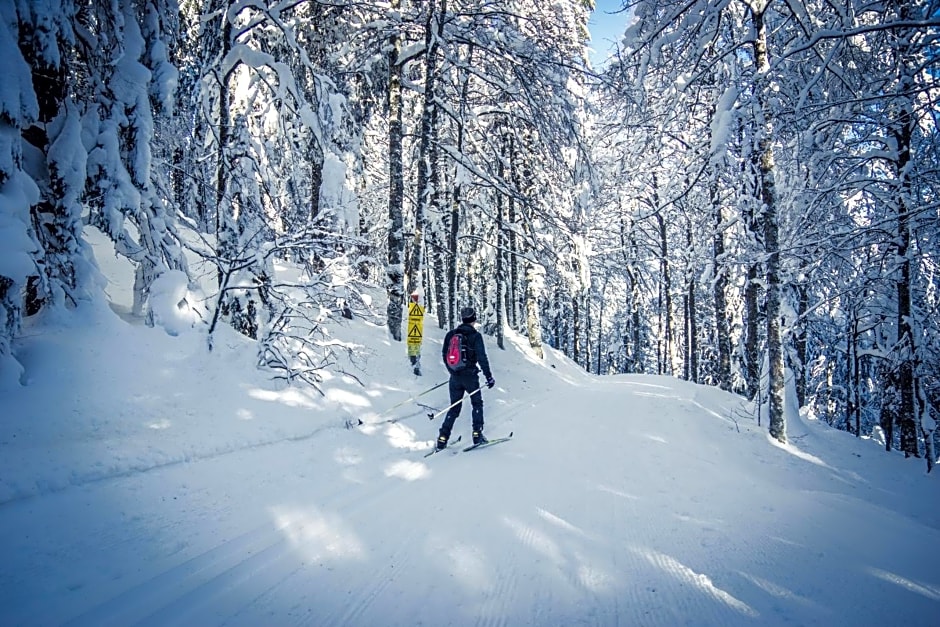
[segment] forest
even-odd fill
[[[589,61],[591,0],[6,0],[0,3],[0,369],[5,379],[18,377],[17,339],[34,315],[72,309],[104,292],[85,233],[97,228],[135,268],[133,317],[154,325],[152,299],[168,277],[182,277],[201,298],[183,305],[200,311],[210,351],[218,325],[228,325],[257,342],[257,365],[286,382],[317,387],[339,351],[356,350],[330,339],[340,315],[375,318],[402,347],[402,367],[422,375],[421,359],[407,356],[403,334],[407,304],[414,294],[428,311],[427,327],[450,328],[461,306],[475,306],[488,340],[501,348],[507,331],[522,333],[537,353],[544,344],[561,351],[589,372],[665,374],[734,392],[749,400],[772,437],[785,443],[788,408],[925,462],[928,473],[936,462],[940,405],[940,151],[938,128],[939,0],[624,0],[622,16],[627,26],[609,61],[595,69]]]

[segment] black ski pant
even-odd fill
[[[465,393],[470,394],[472,422],[472,427],[474,431],[482,430],[484,424],[483,411],[483,403],[477,371],[475,369],[451,374],[449,386],[450,401],[453,405],[446,415],[439,433],[449,438],[455,422],[461,411],[462,405],[462,398]]]

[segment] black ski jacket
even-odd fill
[[[466,372],[473,372],[475,375],[479,370],[477,364],[487,379],[493,378],[484,343],[483,336],[470,324],[465,323],[460,325],[446,334],[444,339],[442,351],[442,359],[446,365],[446,358],[447,348],[454,333],[459,332],[463,333],[467,340],[470,350],[473,354],[467,356],[471,358],[472,362],[466,369],[457,373],[451,372],[452,375],[459,374]]]

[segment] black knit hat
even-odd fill
[[[472,323],[476,321],[476,315],[475,310],[471,307],[464,307],[460,313],[462,322],[467,324]]]

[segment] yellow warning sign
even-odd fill
[[[414,318],[409,315],[409,320],[407,338],[407,352],[409,357],[416,357],[420,355],[423,336],[423,318]]]
[[[409,303],[407,343],[409,356],[416,356],[420,354],[420,348],[423,337],[423,324],[424,308],[417,303]]]

